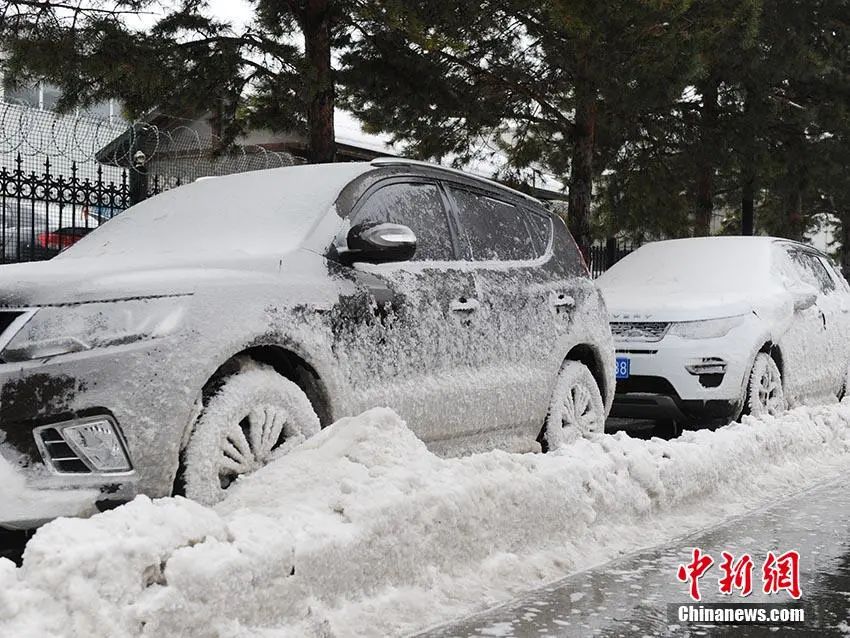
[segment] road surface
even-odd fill
[[[674,540],[666,546],[640,552],[575,575],[539,591],[535,591],[498,608],[421,634],[430,638],[494,636],[524,638],[588,636],[811,636],[850,636],[850,478],[842,478],[698,534]],[[762,593],[762,564],[769,550],[777,554],[793,549],[800,552],[800,581],[807,622],[802,625],[703,626],[680,623],[668,617],[668,603],[689,603],[688,585],[676,579],[677,566],[690,562],[692,547],[699,547],[718,561],[699,582],[703,602],[795,603],[785,591],[769,596]],[[719,567],[722,550],[737,556],[748,552],[754,560],[753,582],[754,594],[746,598],[721,595],[718,590]]]

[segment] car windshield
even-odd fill
[[[770,242],[730,237],[726,238],[699,238],[656,242],[645,245],[621,260],[601,276],[597,282],[605,288],[635,288],[659,290],[669,294],[703,292],[742,292],[759,291],[770,283],[771,255]]]
[[[61,258],[87,258],[105,256],[136,256],[140,254],[173,255],[213,255],[219,257],[236,252],[254,255],[281,254],[297,247],[317,221],[328,211],[342,189],[350,180],[368,170],[369,164],[350,163],[344,164],[288,167],[199,180],[191,184],[167,191],[130,208],[109,221],[62,253]]]

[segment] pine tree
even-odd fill
[[[0,25],[0,48],[6,52],[6,75],[19,82],[34,80],[51,82],[63,89],[58,108],[67,110],[117,97],[131,118],[138,118],[155,107],[172,114],[213,111],[227,142],[252,125],[308,134],[310,159],[315,162],[333,161],[335,152],[333,122],[335,98],[335,79],[331,61],[332,51],[347,38],[347,12],[345,0],[256,0],[254,21],[237,33],[231,25],[204,14],[202,1],[186,0],[156,16],[149,27],[141,30],[131,27],[129,18],[138,15],[150,17],[161,5],[155,0],[93,0],[73,4],[59,0],[7,0]]]
[[[581,246],[589,245],[592,186],[604,167],[599,164],[600,140],[619,140],[615,129],[646,112],[651,112],[681,93],[691,60],[680,43],[689,26],[683,21],[688,2],[639,1],[633,2],[489,0],[479,3],[459,3],[437,0],[415,5],[401,0],[377,0],[359,14],[360,29],[351,49],[343,57],[347,103],[374,130],[387,131],[409,145],[410,152],[427,157],[455,156],[462,163],[480,142],[498,145],[514,168],[534,166],[569,180],[569,225]]]

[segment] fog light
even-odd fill
[[[123,445],[112,423],[107,419],[98,419],[75,425],[70,425],[61,429],[62,436],[75,453],[79,455],[82,460],[87,461],[95,471],[104,472],[124,472],[132,469]]]
[[[713,357],[704,358],[692,361],[685,367],[688,372],[693,375],[700,375],[717,374],[721,375],[725,374],[727,367],[727,362],[721,358]]]

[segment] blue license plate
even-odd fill
[[[616,357],[616,379],[628,379],[630,375],[630,359],[626,357]]]

